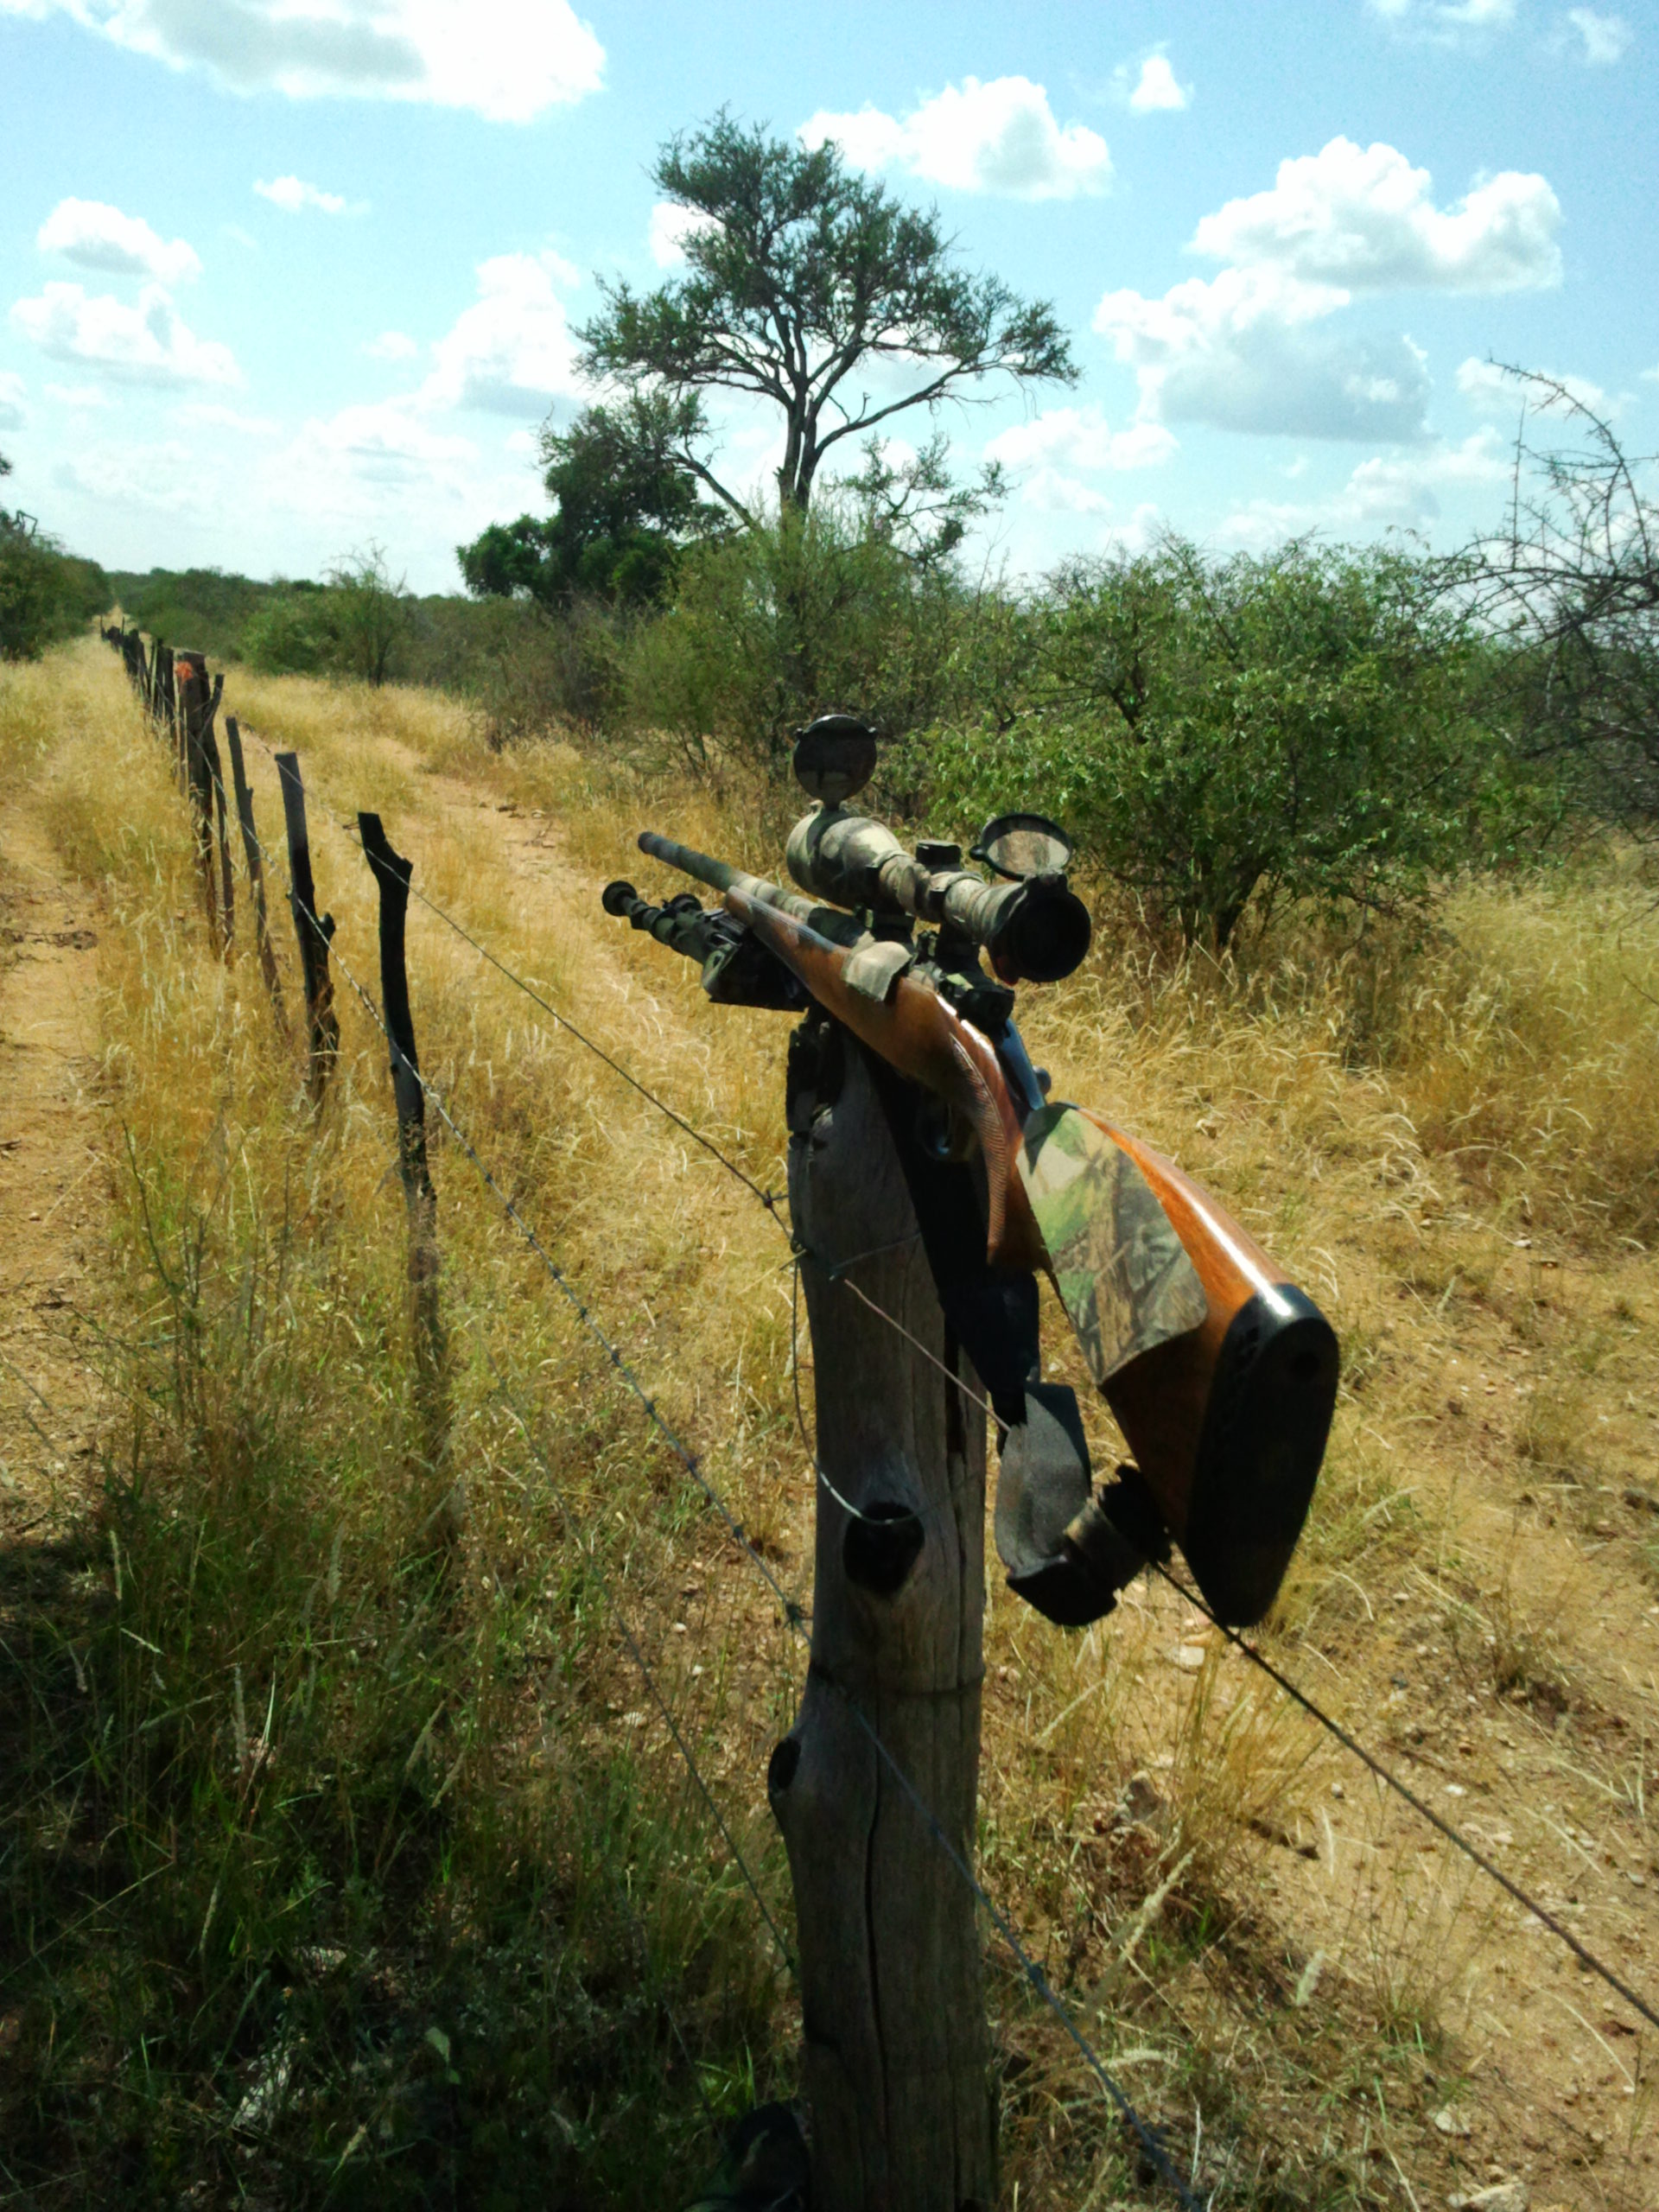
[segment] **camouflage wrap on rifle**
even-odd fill
[[[1027,1118],[1018,1168],[1051,1263],[1052,1276],[1097,1386],[1142,1352],[1202,1325],[1210,1310],[1203,1284],[1164,1208],[1146,1178],[1128,1154],[1075,1108],[1052,1103]]]

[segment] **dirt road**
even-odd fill
[[[37,810],[27,796],[0,815],[0,1541],[48,1533],[90,1484],[99,1397],[84,1295],[103,1242],[106,1158],[97,1097],[96,1020],[97,933],[91,899],[67,885]]]

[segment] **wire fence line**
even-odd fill
[[[412,1075],[460,1148],[698,1489],[750,1567],[763,1579],[789,1628],[804,1642],[809,1630],[806,1611],[783,1587],[703,1469],[701,1460],[663,1416],[653,1398],[456,1120],[431,1082],[404,1057],[372,999],[335,949],[341,973],[388,1042],[394,1062]],[[1222,1624],[1180,1578],[1154,1560],[1166,1583],[1213,1623],[1237,1651],[1441,1836],[1498,1885],[1649,2024],[1659,2027],[1659,2012],[1478,1847],[1244,1637]],[[438,903],[416,890],[423,905],[570,1035],[709,1154],[763,1207],[791,1241],[798,1292],[798,1262],[808,1257],[943,1371],[975,1408],[995,1421],[986,1400],[858,1285],[848,1272],[864,1255],[829,1264],[795,1236],[779,1211],[779,1198]],[[1007,1916],[987,1891],[857,1703],[841,1693],[878,1756],[1007,1943],[1028,1986],[1056,2018],[1157,2172],[1191,2212],[1198,2202],[1173,2165],[1159,2133],[1144,2122],[1022,1943]],[[698,1789],[702,1791],[786,1958],[788,1951],[620,1612],[620,1625]],[[552,1472],[521,1410],[505,1401],[550,1478]],[[792,1320],[791,1365],[803,1442],[806,1442]],[[321,921],[297,897],[289,880],[289,902],[319,931]],[[822,1481],[815,1448],[808,1453]]]
[[[728,1847],[784,1963],[791,1976],[799,1979],[797,1961],[747,1863],[646,1660],[641,1642],[602,1572],[599,1577],[622,1637],[691,1777]],[[507,1381],[480,1324],[475,1323],[486,1359],[496,1378],[499,1398],[518,1427],[565,1523],[581,1540],[585,1535],[528,1417]],[[590,1542],[586,1547],[590,1560],[594,1554]]]
[[[810,1615],[783,1587],[704,1471],[700,1460],[666,1420],[630,1365],[468,1136],[429,1077],[404,1055],[371,995],[331,941],[329,956],[386,1042],[392,1061],[413,1078],[479,1176],[635,1399],[777,1602],[787,1626],[804,1643],[810,1643]],[[1174,2165],[1160,2133],[1144,2120],[1020,1938],[1006,1910],[992,1897],[862,1708],[841,1685],[830,1683],[874,1751],[918,1815],[931,1839],[968,1886],[1008,1948],[1025,1983],[1053,2017],[1141,2146],[1142,2155],[1187,2212],[1205,2212],[1205,2207]],[[794,1961],[654,1681],[637,1641],[618,1609],[617,1623],[699,1790],[710,1809],[791,1973]],[[260,844],[263,858],[279,871],[295,911],[321,931],[321,919],[296,892],[290,872]],[[741,1171],[722,1162],[772,1211],[771,1200]],[[918,1341],[866,1296],[865,1301],[913,1344]],[[520,1422],[550,1480],[552,1471],[519,1415]],[[873,1255],[860,1254],[840,1264],[842,1270]],[[599,1047],[591,1047],[624,1073]],[[633,1086],[660,1104],[641,1084]]]

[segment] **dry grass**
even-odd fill
[[[162,2111],[191,2175],[290,2171],[321,2189],[331,2160],[356,2188],[398,2187],[410,2142],[437,2142],[460,2187],[519,2186],[515,2158],[603,2177],[607,2202],[664,2202],[706,2153],[683,2067],[660,2116],[662,2162],[632,2173],[635,2037],[660,2067],[672,2054],[605,1860],[633,1866],[657,1971],[721,2097],[786,2076],[792,2034],[724,1847],[678,1776],[603,1593],[618,1589],[779,1912],[788,1910],[760,1784],[766,1748],[788,1723],[798,1663],[699,1503],[453,1146],[435,1132],[446,1296],[454,1355],[455,1453],[470,1495],[459,1586],[410,1580],[419,1488],[384,1045],[345,984],[340,1077],[319,1132],[255,971],[207,952],[182,823],[117,666],[92,647],[0,680],[0,776],[28,784],[68,865],[95,889],[119,1230],[105,1315],[110,1495],[130,1583],[89,1555],[73,1569],[92,1615],[160,1648],[99,1709],[161,1741],[128,1772],[132,1834],[168,1905],[149,2002],[173,2018],[188,1983],[207,2025],[141,2088],[131,2023],[88,1963],[76,1999],[84,2041],[67,2078],[25,2005],[28,2112],[59,2120],[92,2089]],[[1343,1337],[1348,1383],[1310,1532],[1272,1628],[1275,1656],[1586,1936],[1651,1980],[1655,1662],[1649,1552],[1659,1519],[1626,1495],[1655,1488],[1659,938],[1641,881],[1613,862],[1555,885],[1474,885],[1448,901],[1440,932],[1344,951],[1281,935],[1249,973],[1169,968],[1123,929],[1071,984],[1027,995],[1033,1055],[1078,1096],[1141,1131],[1208,1181],[1325,1303]],[[1200,2167],[1218,2207],[1426,2203],[1530,2166],[1538,2202],[1631,2207],[1651,2201],[1648,2040],[1153,1585],[1107,1623],[1065,1638],[994,1590],[988,1627],[982,1863],[1141,2103]],[[775,869],[774,799],[641,780],[553,747],[493,755],[458,708],[428,696],[237,676],[230,705],[270,744],[302,754],[321,893],[343,963],[375,985],[372,886],[345,810],[372,805],[416,863],[418,887],[772,1188],[781,1185],[783,1023],[709,1007],[688,965],[599,912],[607,877],[655,880],[632,842],[640,826]],[[752,1201],[417,905],[410,918],[415,1016],[423,1063],[782,1579],[800,1589],[810,1571],[810,1490],[788,1378],[789,1277],[780,1238]],[[1116,2204],[1135,2190],[1133,2164],[1067,2051],[1010,1977],[995,1978],[1009,2202]],[[321,1997],[297,2024],[300,1948],[383,1961],[353,1983],[368,2077],[353,2075]],[[563,1517],[503,1411],[486,1345],[536,1413]],[[42,1870],[74,1792],[41,1770],[22,1818]],[[236,2104],[288,2053],[295,2088],[264,2137],[234,2125]],[[218,1858],[184,1872],[160,1839],[204,1789]],[[328,1811],[287,1811],[269,1777],[302,1772]],[[281,819],[267,758],[251,746],[262,830]],[[537,2056],[505,2082],[485,2046],[516,2039]],[[580,2005],[560,1985],[562,1945],[579,1961]],[[498,2120],[514,2148],[463,2152]],[[583,2119],[554,2085],[593,2084]]]

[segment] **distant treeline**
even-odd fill
[[[373,681],[392,679],[466,690],[479,638],[499,625],[496,610],[461,596],[407,594],[390,575],[378,554],[344,563],[322,579],[256,579],[214,569],[109,573],[110,596],[132,622],[170,644],[200,649],[218,663],[245,663],[266,673],[334,675]],[[376,636],[382,629],[387,633],[382,666]],[[379,618],[365,626],[365,613]]]
[[[784,786],[792,729],[828,706],[865,713],[886,740],[875,800],[887,811],[960,830],[1003,810],[1033,809],[1064,819],[1087,863],[1116,882],[1153,927],[1218,952],[1282,902],[1313,902],[1355,918],[1417,908],[1465,867],[1527,865],[1607,816],[1575,750],[1556,756],[1516,741],[1535,677],[1518,643],[1493,628],[1449,564],[1406,549],[1291,544],[1267,556],[1215,556],[1173,534],[1142,553],[1072,563],[1032,588],[988,583],[951,560],[919,560],[871,527],[855,503],[825,496],[813,511],[682,548],[657,604],[574,592],[550,604],[523,594],[473,601],[404,593],[373,555],[314,582],[257,582],[207,570],[110,578],[126,614],[154,634],[265,671],[432,683],[474,702],[496,745],[560,734],[615,756]]]

